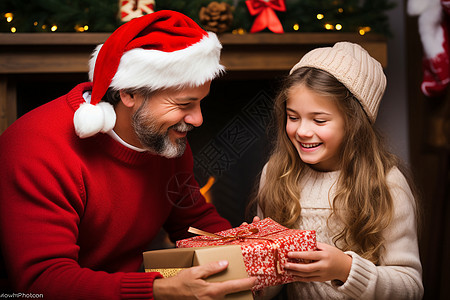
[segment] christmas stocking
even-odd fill
[[[418,22],[419,32],[424,51],[423,64],[423,78],[421,86],[421,90],[426,96],[433,97],[441,96],[445,94],[447,88],[450,83],[449,42],[449,16],[445,12],[445,3],[449,3],[450,0],[430,0],[427,2],[420,0],[411,0],[408,4],[408,12],[413,15],[415,14],[419,15]]]

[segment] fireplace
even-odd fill
[[[189,140],[194,156],[194,173],[201,186],[210,185],[206,195],[208,199],[215,205],[220,214],[231,222],[235,226],[240,225],[246,218],[245,212],[249,201],[253,195],[255,186],[259,180],[259,174],[267,159],[271,142],[268,133],[269,124],[271,120],[273,100],[278,80],[274,79],[244,80],[231,80],[224,78],[213,82],[210,95],[203,101],[202,108],[204,119],[204,124],[190,133]]]

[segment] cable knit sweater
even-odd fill
[[[158,273],[137,273],[142,261],[142,253],[163,226],[173,241],[187,237],[188,226],[194,226],[212,232],[230,228],[229,222],[220,217],[212,205],[205,202],[198,189],[192,172],[193,162],[190,148],[180,158],[168,159],[145,152],[138,152],[124,146],[105,133],[86,139],[79,139],[75,134],[72,120],[75,109],[84,101],[82,93],[92,88],[89,82],[77,86],[68,94],[38,108],[19,119],[6,130],[0,138],[0,240],[1,244],[0,275],[6,276],[16,292],[29,293],[42,293],[45,299],[151,299],[153,279],[162,276]]]
[[[386,250],[379,266],[351,251],[345,252],[352,257],[352,264],[349,276],[346,282],[340,286],[336,281],[304,283],[298,282],[288,284],[287,291],[290,299],[421,299],[423,294],[422,271],[418,248],[414,204],[414,199],[408,184],[402,173],[395,167],[389,173],[387,178],[395,208],[395,215],[392,222],[384,234]],[[299,229],[311,229],[316,231],[318,241],[329,244],[334,246],[332,239],[339,230],[339,224],[330,219],[330,226],[327,226],[327,220],[331,212],[330,202],[334,197],[339,171],[331,172],[317,172],[309,168],[301,181],[301,199],[302,215]],[[262,173],[261,184],[265,181],[265,172]]]

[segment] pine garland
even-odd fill
[[[18,32],[51,32],[55,24],[58,32],[76,32],[78,27],[89,26],[88,31],[93,32],[113,32],[120,24],[118,17],[118,0],[112,0],[35,0],[31,1],[27,0],[2,0],[0,3],[0,12],[3,18],[8,13],[13,13],[13,18],[12,22],[7,22],[6,18],[1,19],[0,26],[0,30],[4,32],[9,32],[12,26],[16,28]]]
[[[88,32],[113,32],[121,23],[118,17],[118,0],[16,0],[1,0],[0,5],[0,32],[11,32],[11,27],[16,28],[16,32],[52,32],[52,26],[57,25],[56,32],[68,32],[83,31],[76,29],[88,25]],[[370,31],[386,35],[391,35],[386,12],[396,6],[391,0],[285,0],[287,12],[276,12],[283,26],[285,32],[320,32],[330,30],[337,30],[336,25],[340,24],[342,32],[357,32],[362,27],[370,28]],[[200,24],[199,15],[200,7],[205,7],[214,0],[156,0],[155,10],[169,9],[181,12],[189,16]],[[250,29],[255,18],[249,14],[244,0],[215,0],[228,3],[235,7],[233,22],[230,31],[240,29],[245,32]],[[6,13],[13,13],[13,18],[11,22],[7,22]],[[323,15],[322,19],[318,19],[317,15]]]

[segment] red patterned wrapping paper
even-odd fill
[[[287,253],[291,251],[302,251],[317,250],[315,230],[301,230],[289,229],[281,225],[269,218],[266,218],[258,222],[215,233],[219,237],[203,236],[198,236],[182,240],[176,242],[176,246],[180,248],[213,246],[217,245],[240,244],[243,257],[247,272],[250,276],[256,276],[259,280],[253,290],[258,290],[264,287],[287,283],[293,281],[293,276],[286,274],[283,265],[288,262]]]

